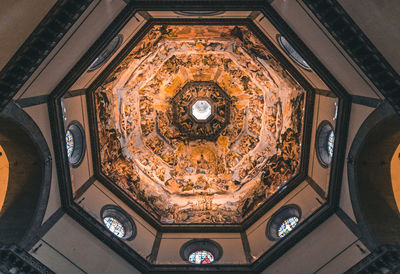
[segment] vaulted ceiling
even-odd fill
[[[202,237],[200,232],[241,233],[265,218],[265,212],[292,203],[298,209],[299,227],[288,236],[294,237],[302,231],[307,231],[307,220],[312,217],[321,220],[325,211],[329,212],[338,199],[333,190],[338,187],[336,179],[326,180],[323,190],[308,175],[309,163],[316,155],[314,149],[313,126],[318,116],[332,121],[338,135],[336,142],[343,140],[348,109],[347,93],[305,46],[298,45],[299,52],[310,59],[299,61],[301,57],[289,44],[297,39],[287,28],[280,31],[272,27],[270,20],[278,18],[276,14],[269,14],[270,19],[266,20],[263,13],[255,9],[250,11],[239,13],[239,18],[229,18],[229,13],[200,12],[203,18],[193,18],[191,12],[140,12],[133,18],[130,9],[113,23],[118,27],[106,34],[105,38],[91,48],[64,80],[66,84],[55,90],[51,99],[58,117],[65,118],[56,122],[60,137],[74,114],[70,112],[73,92],[83,86],[88,100],[88,115],[94,176],[108,190],[121,200],[136,214],[142,218],[160,233],[192,232],[191,238]],[[85,200],[76,204],[74,180],[62,180],[63,189],[71,189],[72,193],[63,193],[71,208],[88,224],[94,222],[86,214],[92,215],[90,201]],[[314,113],[315,94],[323,94],[329,102],[331,111],[323,116]],[[253,261],[262,262],[267,250],[275,246],[289,244],[286,238],[266,248],[264,252],[247,259],[248,264]],[[295,192],[308,185],[313,194],[295,202]],[[134,34],[129,34],[129,22],[142,21]],[[103,226],[99,231],[106,239],[110,235]],[[59,142],[61,155],[65,155],[65,144]],[[108,64],[100,67],[96,64],[101,58]],[[341,165],[336,157],[331,166]],[[122,48],[112,49],[109,45],[118,45]],[[249,241],[243,235],[242,245]],[[72,176],[76,171],[67,167]],[[329,174],[330,166],[322,172]],[[264,228],[264,235],[271,233]],[[125,41],[117,43],[124,36]],[[151,257],[150,262],[158,260]],[[109,60],[106,53],[113,57]],[[277,239],[269,238],[272,243]]]
[[[299,172],[304,110],[305,91],[289,73],[258,39],[244,26],[203,25],[154,25],[95,91],[97,120],[101,171],[123,190],[163,223],[239,223]],[[209,105],[210,116],[200,120],[194,116],[198,100]]]
[[[351,163],[350,146],[362,122],[386,97],[397,110],[395,93],[397,74],[355,26],[332,1],[234,1],[196,2],[126,1],[73,1],[43,6],[40,12],[50,14],[0,73],[1,104],[5,105],[12,97],[38,124],[51,148],[53,173],[49,203],[40,232],[42,239],[27,246],[33,256],[45,260],[53,256],[56,263],[47,262],[57,270],[68,269],[72,272],[127,271],[133,267],[140,272],[229,271],[237,273],[261,273],[268,265],[273,273],[291,261],[295,271],[328,272],[329,267],[346,270],[368,254],[368,242],[360,236],[349,195],[346,160]],[[222,252],[216,268],[188,265],[180,251],[192,239],[206,239],[220,244]],[[104,206],[118,206],[129,215],[135,225],[135,237],[129,240],[117,239],[103,224]],[[298,209],[299,226],[280,241],[269,236],[271,221],[280,210],[289,207]],[[67,126],[77,122],[82,125],[84,144],[82,158],[77,165],[70,165],[65,140]],[[323,164],[318,153],[318,126],[328,123],[335,132],[332,163]],[[119,269],[108,269],[107,261],[87,265],[86,256],[106,256]],[[78,247],[83,241],[93,253],[83,255]],[[308,264],[301,261],[310,254],[318,258]],[[351,46],[361,41],[368,43],[367,47]],[[60,232],[75,235],[60,239]],[[52,253],[57,249],[66,259]],[[304,58],[301,62],[292,57]]]

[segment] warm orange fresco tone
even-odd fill
[[[102,172],[163,223],[239,223],[270,197],[298,172],[301,146],[305,91],[291,76],[256,37],[244,26],[204,26],[200,25],[180,26],[156,25],[133,49],[130,53],[96,91],[98,129],[100,141]],[[201,99],[209,103],[212,114],[203,121],[196,119],[192,113],[193,107]]]

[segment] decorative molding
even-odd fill
[[[306,181],[320,197],[321,198],[325,201],[327,197],[325,192],[311,177],[307,177],[306,180]]]
[[[392,105],[398,114],[400,114],[400,98],[399,94],[400,86],[400,76],[391,66],[363,32],[352,19],[338,2],[337,0],[303,0],[306,6],[311,10],[321,23],[336,40],[364,73]]]
[[[352,95],[352,103],[366,106],[374,108],[377,108],[383,101],[384,100],[373,98],[360,96],[354,95]]]
[[[251,11],[251,12],[248,17],[249,19],[254,21],[261,13],[260,11]]]
[[[87,8],[93,0],[73,0],[69,1],[58,1],[52,8],[32,33],[5,66],[0,73],[0,110],[4,108],[7,104],[45,59]]]
[[[269,1],[261,0],[249,0],[245,1],[241,0],[215,0],[206,2],[203,0],[194,0],[190,1],[174,0],[135,0],[134,3],[136,8],[140,10],[155,11],[179,11],[183,10],[188,11],[222,11],[231,10],[248,11],[257,10],[261,8],[266,5],[269,5]]]
[[[75,193],[74,200],[78,200],[90,187],[96,180],[97,179],[93,176],[92,176],[79,188],[78,189]]]
[[[247,263],[252,263],[253,259],[252,254],[251,256],[251,252],[250,245],[248,239],[247,234],[244,230],[243,232],[240,232],[243,248]]]
[[[48,95],[44,95],[40,96],[37,96],[26,98],[19,99],[15,101],[16,104],[22,108],[38,105],[43,104],[47,104],[48,99]]]
[[[336,212],[336,214],[341,220],[349,229],[355,235],[361,240],[361,233],[359,228],[357,224],[340,208],[338,208]]]
[[[316,94],[323,96],[334,98],[338,97],[332,92],[333,91],[327,90],[315,89]]]
[[[86,91],[86,89],[79,89],[77,90],[68,91],[64,94],[63,98],[65,98],[63,99],[77,96],[80,96],[85,95]]]
[[[151,252],[147,258],[150,263],[155,263],[157,260],[159,250],[162,237],[162,233],[158,231],[157,232],[156,237],[155,237],[152,248]]]
[[[149,20],[153,18],[147,11],[138,11],[138,14],[142,16],[145,20]]]

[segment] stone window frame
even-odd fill
[[[111,217],[117,220],[124,228],[125,234],[123,237],[119,237],[110,231],[111,234],[116,237],[122,240],[126,241],[130,241],[134,239],[136,237],[137,233],[137,228],[135,223],[133,219],[126,211],[119,207],[114,205],[106,205],[102,207],[100,214],[102,223],[107,230],[109,230],[105,224],[104,222],[104,218],[109,217]]]
[[[197,251],[201,251],[204,250],[209,252],[213,255],[214,259],[214,261],[208,264],[212,264],[220,260],[223,254],[223,250],[221,246],[216,242],[212,240],[208,239],[192,239],[184,244],[180,249],[180,255],[183,260],[188,263],[193,264],[189,262],[189,256],[193,253]]]
[[[74,168],[75,168],[79,167],[83,160],[86,152],[86,140],[85,131],[83,127],[79,121],[74,120],[68,124],[65,134],[69,131],[72,135],[73,137],[74,145],[72,153],[70,157],[68,157],[69,164]],[[65,142],[65,146],[66,148],[66,144]]]
[[[278,232],[280,227],[284,221],[292,217],[297,217],[298,219],[298,223],[296,226],[300,223],[302,214],[301,209],[298,205],[294,204],[291,204],[283,206],[274,213],[269,220],[266,227],[266,235],[269,240],[273,241],[277,241],[286,238],[290,233],[282,237],[279,237]]]

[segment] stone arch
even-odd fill
[[[400,215],[393,192],[390,167],[393,155],[400,143],[400,119],[392,108],[386,101],[378,107],[375,111],[371,113],[361,126],[351,146],[348,158],[348,176],[350,195],[355,216],[364,242],[370,249],[374,249],[378,246],[384,244],[400,244]]]
[[[51,181],[51,156],[49,148],[39,128],[27,113],[17,106],[14,102],[10,102],[0,114],[0,143],[5,152],[9,162],[9,172],[8,185],[3,206],[0,210],[0,243],[5,244],[17,244],[23,247],[28,244],[34,235],[37,229],[41,226],[47,206]]]

